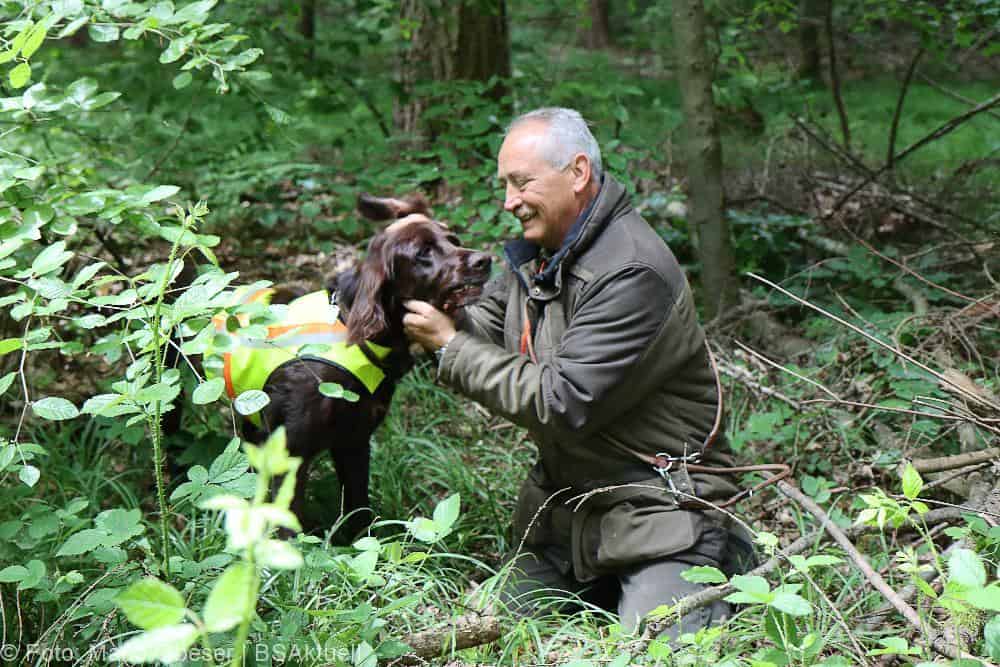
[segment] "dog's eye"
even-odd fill
[[[432,247],[429,245],[424,245],[419,248],[416,257],[421,260],[429,260],[431,256],[432,252]]]

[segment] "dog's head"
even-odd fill
[[[426,200],[419,196],[405,199],[377,198],[362,194],[357,205],[363,215],[376,220],[397,219],[370,240],[366,258],[352,271],[338,276],[338,287],[348,309],[348,342],[355,344],[365,340],[403,341],[402,318],[405,313],[404,302],[410,299],[426,301],[452,316],[459,315],[462,308],[477,299],[490,275],[491,258],[488,254],[461,247],[459,240],[444,224],[431,219]]]

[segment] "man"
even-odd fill
[[[600,149],[579,112],[549,107],[524,114],[512,122],[498,155],[498,177],[506,189],[504,208],[522,221],[523,239],[508,243],[504,252],[511,269],[490,283],[460,332],[448,317],[424,302],[410,301],[404,324],[411,339],[439,355],[438,379],[531,432],[540,456],[521,489],[515,516],[515,540],[523,540],[518,575],[506,591],[523,610],[535,609],[531,598],[554,588],[578,593],[612,588],[624,627],[633,628],[648,611],[702,588],[683,580],[679,574],[694,565],[720,566],[734,547],[719,513],[679,507],[694,496],[709,501],[725,499],[738,491],[727,478],[686,473],[681,458],[698,453],[702,464],[729,465],[720,426],[718,388],[688,284],[674,256],[653,229],[632,209],[622,185],[602,171]],[[724,601],[685,616],[667,634],[692,631],[728,614]],[[659,467],[671,469],[660,475],[653,460],[660,452]]]

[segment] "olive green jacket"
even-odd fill
[[[509,243],[504,250],[511,269],[489,283],[479,303],[468,310],[468,323],[451,341],[439,365],[439,379],[529,431],[539,448],[539,460],[521,489],[515,520],[515,539],[543,553],[565,573],[571,570],[583,582],[638,562],[685,551],[699,540],[704,518],[700,512],[681,510],[653,469],[636,455],[662,453],[679,456],[700,450],[716,419],[717,389],[687,280],[670,250],[652,228],[632,209],[622,185],[606,175],[598,196],[571,229],[561,249],[548,259],[540,275],[539,247],[522,240]],[[728,480],[713,476],[675,474],[676,486],[690,492],[692,481],[699,497],[711,500],[730,496],[737,490]],[[701,463],[728,465],[724,442],[716,441]],[[534,331],[532,338],[537,363],[520,351],[526,317]],[[590,491],[628,483],[634,486],[582,496]]]

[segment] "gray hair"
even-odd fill
[[[546,122],[548,128],[541,151],[543,159],[557,169],[564,169],[570,164],[575,156],[581,153],[587,156],[590,162],[593,177],[599,181],[602,173],[602,163],[600,147],[580,113],[571,108],[550,107],[533,110],[516,117],[507,127],[507,134],[521,124],[532,121]]]

